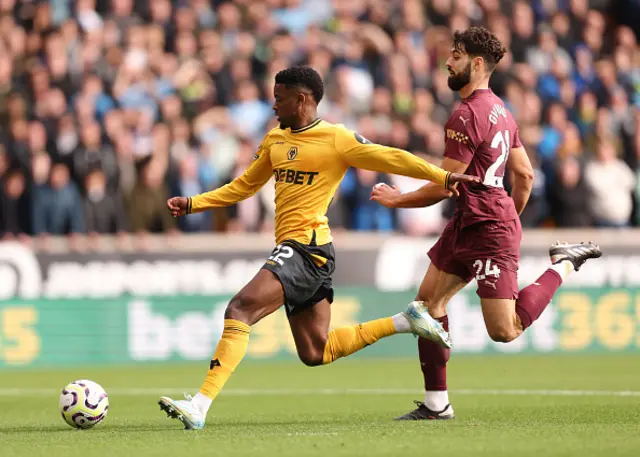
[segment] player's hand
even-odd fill
[[[446,188],[450,191],[457,197],[459,196],[459,192],[457,188],[457,183],[481,183],[480,177],[456,173],[451,173],[449,177],[449,186]]]
[[[167,202],[167,206],[170,213],[173,217],[185,216],[187,213],[188,199],[185,197],[172,197]]]
[[[371,193],[370,200],[376,201],[382,205],[389,208],[395,208],[395,198],[401,194],[401,193],[396,186],[390,186],[384,183],[379,183],[374,186]]]

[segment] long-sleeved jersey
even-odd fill
[[[372,143],[341,125],[334,125],[319,119],[306,127],[297,130],[274,128],[265,136],[250,165],[243,175],[221,188],[189,198],[188,203],[188,213],[194,213],[217,207],[232,205],[253,195],[274,176],[275,180],[276,225],[275,234],[277,243],[290,239],[301,243],[322,245],[332,241],[326,211],[348,168],[353,167],[386,173],[403,175],[435,182],[444,186],[448,186],[449,172],[432,165],[405,151]]]

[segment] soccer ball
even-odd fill
[[[66,423],[75,428],[84,429],[88,429],[93,427],[103,421],[107,414],[109,406],[109,402],[108,397],[104,389],[98,384],[88,380],[80,380],[69,383],[62,391],[59,400],[59,406],[61,414]]]

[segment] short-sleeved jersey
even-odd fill
[[[494,220],[505,221],[518,217],[513,200],[508,196],[503,184],[508,158],[511,148],[521,147],[517,125],[501,99],[489,89],[479,89],[464,99],[445,125],[445,156],[467,164],[466,174],[480,177],[483,184],[466,183],[460,184],[457,210],[462,218],[462,225],[467,226],[478,222]]]
[[[305,128],[297,130],[274,128],[266,135],[256,153],[253,161],[241,177],[218,189],[188,199],[188,212],[200,212],[209,208],[230,205],[252,196],[274,175],[275,179],[276,227],[276,242],[294,240],[304,244],[322,245],[332,241],[326,211],[349,166],[381,172],[404,175],[435,182],[446,187],[450,173],[432,165],[405,151],[372,143],[356,133],[340,125],[334,125],[319,119]]]

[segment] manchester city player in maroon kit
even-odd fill
[[[446,64],[450,75],[448,80],[449,88],[460,93],[461,103],[445,125],[445,152],[441,167],[447,171],[479,176],[482,184],[464,183],[460,185],[456,212],[438,241],[428,253],[431,262],[416,299],[424,302],[430,312],[448,331],[447,302],[459,291],[475,278],[487,331],[493,340],[506,343],[515,339],[537,320],[569,273],[579,269],[587,259],[601,257],[600,247],[591,243],[570,244],[558,243],[550,247],[551,265],[535,282],[522,290],[518,290],[517,274],[522,231],[519,218],[529,198],[534,177],[531,164],[519,138],[517,125],[501,99],[489,89],[489,77],[507,50],[494,35],[483,27],[473,27],[454,34],[451,52]],[[423,339],[419,339],[419,355],[426,389],[425,402],[417,402],[418,408],[397,419],[403,420],[450,419],[455,416],[447,394],[446,367],[450,350]],[[388,207],[408,208],[429,206],[451,196],[450,192],[434,184],[428,184],[413,192],[404,194],[382,183],[374,188],[371,198]],[[511,196],[505,191],[503,183],[506,170],[510,173],[512,188]]]

